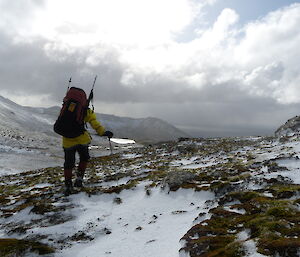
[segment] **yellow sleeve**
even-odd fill
[[[97,121],[96,114],[90,109],[88,109],[87,112],[87,114],[85,118],[85,122],[88,122],[97,133],[98,135],[102,136],[104,134],[105,130],[104,125],[103,127],[99,121]]]

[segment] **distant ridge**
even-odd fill
[[[174,126],[160,119],[151,117],[147,118],[140,118],[138,119],[126,117],[120,117],[113,115],[103,114],[97,113],[98,120],[104,125],[107,130],[112,130],[116,137],[133,139],[140,142],[155,142],[176,140],[181,137],[188,137],[188,135]],[[53,131],[53,124],[56,119],[60,109],[60,107],[56,106],[48,108],[41,108],[21,106],[6,98],[0,96],[0,131],[3,130],[15,131],[23,134],[37,132],[41,132],[50,136],[58,137]]]
[[[132,138],[138,141],[150,142],[153,141],[157,142],[160,141],[167,141],[176,140],[181,137],[188,137],[187,134],[178,129],[174,126],[160,119],[151,117],[145,118],[141,118],[137,119],[125,117],[120,117],[112,115],[102,114],[97,114],[98,118],[106,128],[112,130],[117,135],[115,136],[123,138],[125,137]]]

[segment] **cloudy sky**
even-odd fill
[[[145,117],[152,116],[161,118],[195,135],[202,136],[259,135],[271,134],[280,125],[293,116],[300,114],[300,1],[277,0],[86,0],[0,0],[0,95],[24,105],[39,106],[60,105],[66,90],[68,78],[72,76],[73,84],[89,91],[95,75],[98,75],[95,91],[95,106],[97,112],[132,117]]]

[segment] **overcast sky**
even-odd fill
[[[300,1],[277,0],[87,0],[0,0],[0,94],[22,105],[45,106],[60,105],[66,91],[68,78],[72,75],[73,85],[89,91],[95,75],[99,76],[94,90],[96,112],[133,117],[145,117],[152,116],[161,118],[195,135],[203,136],[259,135],[272,134],[277,127],[293,116],[300,114],[300,72],[299,68],[300,52]]]

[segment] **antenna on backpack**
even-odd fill
[[[95,84],[97,79],[97,74],[94,79],[94,80],[91,91],[90,92],[88,99],[88,107],[91,101],[92,104],[92,109],[94,112],[93,97],[93,92]]]
[[[72,82],[71,79],[72,81],[72,77],[70,77],[68,84],[67,93],[69,91],[71,82]]]

